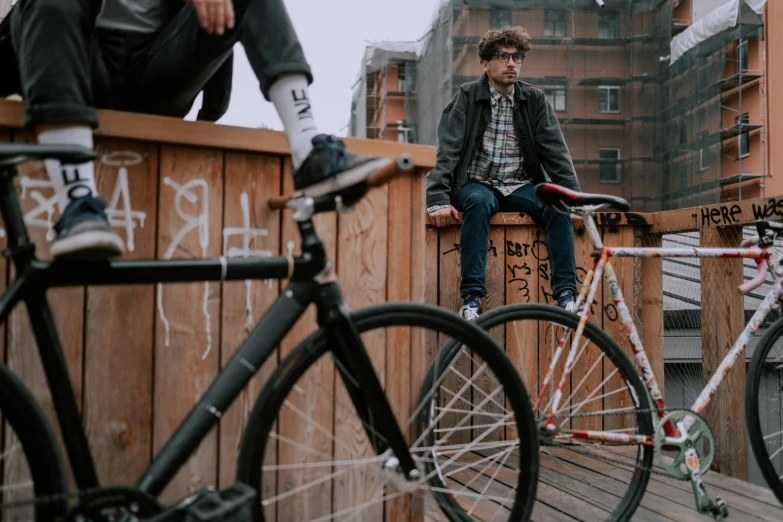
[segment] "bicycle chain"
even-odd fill
[[[658,475],[682,481],[688,481],[664,470],[657,470],[651,466],[647,467],[637,463],[632,465],[627,462],[596,454],[585,450],[577,449],[572,445],[561,443],[552,442],[547,444],[553,446],[566,448],[577,453],[612,464],[624,467],[631,467],[636,470],[646,471]],[[554,418],[577,418],[597,416],[640,414],[656,414],[661,410],[653,409],[640,410],[634,409],[633,411],[621,412],[592,412],[569,415],[555,415]],[[679,408],[666,408],[662,410],[665,414],[674,411],[679,410]],[[657,457],[653,454],[653,463]]]

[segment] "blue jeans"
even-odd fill
[[[486,263],[488,254],[490,218],[499,211],[526,213],[538,223],[544,225],[551,269],[552,294],[556,297],[564,290],[570,289],[576,294],[576,275],[573,227],[569,216],[561,214],[542,205],[535,197],[533,184],[524,185],[508,196],[480,183],[470,182],[463,186],[458,195],[457,210],[462,212],[462,222],[460,244],[461,276],[460,295],[463,299],[469,295],[485,296]]]

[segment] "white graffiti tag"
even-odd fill
[[[268,250],[252,249],[251,244],[257,237],[266,237],[270,233],[265,229],[258,229],[250,227],[249,199],[246,193],[240,194],[240,205],[242,213],[242,227],[226,227],[223,231],[223,255],[229,258],[246,257],[270,257],[274,254]],[[245,280],[246,292],[246,328],[251,329],[254,323],[251,295],[251,280]],[[229,238],[235,236],[240,236],[242,240],[242,248],[234,247],[228,248],[228,242]],[[268,282],[271,289],[272,283],[271,279]]]
[[[197,229],[199,245],[202,250],[202,258],[206,257],[209,241],[208,184],[202,179],[194,179],[182,185],[167,177],[162,181],[175,190],[174,208],[177,215],[186,222],[173,238],[163,257],[165,259],[171,259],[174,253],[185,236],[194,229]],[[206,359],[211,349],[211,320],[208,308],[209,282],[205,282],[205,288],[203,298],[203,310],[206,320],[207,348],[201,359]],[[170,337],[169,323],[164,314],[162,302],[162,284],[158,283],[157,308],[165,329],[165,345],[169,347]],[[193,204],[201,203],[198,215],[190,215],[182,209],[183,198]],[[200,196],[195,193],[200,189]]]
[[[134,152],[117,151],[103,156],[101,160],[103,164],[119,167],[117,180],[115,184],[114,191],[106,210],[111,226],[116,227],[124,227],[126,231],[126,243],[128,251],[135,251],[134,231],[137,219],[141,228],[143,228],[146,213],[142,211],[134,211],[131,207],[127,167],[142,163],[142,156]],[[122,208],[117,208],[121,198]]]

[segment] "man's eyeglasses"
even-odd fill
[[[510,56],[512,57],[514,62],[519,64],[524,61],[525,56],[522,52],[517,52],[512,54],[505,51],[500,51],[495,54],[500,62],[504,63],[508,62]]]

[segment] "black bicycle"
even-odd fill
[[[29,389],[4,365],[0,365],[0,414],[5,421],[3,458],[14,455],[13,468],[18,468],[19,449],[26,461],[28,479],[18,484],[2,484],[2,519],[50,522],[58,520],[111,521],[387,520],[416,507],[438,509],[450,520],[528,520],[534,503],[538,471],[537,433],[528,393],[509,359],[484,331],[447,310],[425,304],[390,303],[349,311],[312,220],[315,214],[354,206],[370,189],[414,167],[406,154],[340,192],[314,197],[298,193],[283,203],[293,209],[303,246],[299,257],[182,260],[44,261],[37,259],[26,229],[13,181],[19,163],[34,159],[58,158],[62,163],[79,163],[96,158],[93,152],[83,148],[0,143],[0,206],[9,242],[4,254],[12,259],[16,275],[0,299],[0,322],[22,300],[26,305],[78,492],[67,491],[64,467],[51,426]],[[250,280],[289,279],[289,283],[133,486],[100,486],[46,293],[48,287]],[[311,303],[316,305],[319,328],[283,359],[263,388],[246,423],[237,460],[236,485],[222,490],[208,488],[168,506],[156,499]],[[409,419],[396,419],[367,348],[379,336],[390,335],[408,349],[416,335],[432,344],[433,359]]]

